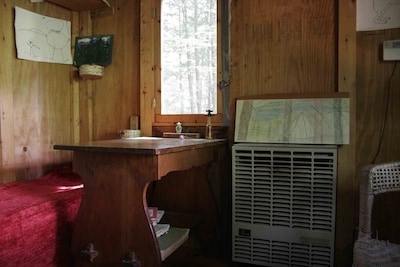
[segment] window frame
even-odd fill
[[[165,115],[161,114],[161,60],[161,17],[162,0],[155,0],[155,10],[152,12],[157,21],[154,31],[154,59],[156,67],[154,71],[154,97],[152,105],[153,105],[154,113],[153,126],[169,126],[177,122],[181,122],[185,125],[190,126],[204,125],[207,120],[207,113],[205,109],[203,114],[173,114]],[[217,82],[216,86],[217,94],[217,109],[216,114],[212,117],[213,125],[222,125],[222,116],[223,106],[222,93],[218,86],[218,81],[222,81],[222,34],[221,19],[222,9],[221,0],[217,0]]]

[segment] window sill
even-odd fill
[[[229,127],[225,126],[223,126],[213,125],[212,131],[213,133],[212,135],[214,139],[228,139],[228,133]],[[175,126],[170,126],[172,125],[167,126],[153,125],[152,130],[152,136],[157,137],[162,137],[164,132],[175,132]],[[205,136],[205,125],[197,126],[185,125],[184,123],[182,132],[185,133],[200,133],[200,138],[204,138]]]

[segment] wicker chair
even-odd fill
[[[400,191],[400,162],[393,162],[374,165],[369,165],[363,168],[360,179],[360,200],[359,223],[359,227],[358,238],[354,244],[353,265],[354,267],[377,266],[400,266],[400,244],[389,243],[389,241],[373,239],[371,236],[371,219],[374,197],[378,194],[396,191]]]

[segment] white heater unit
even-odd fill
[[[232,257],[232,261],[264,266],[325,266],[334,267],[335,208],[336,198],[337,146],[291,145],[279,145],[244,143],[233,145],[233,189]]]

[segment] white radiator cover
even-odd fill
[[[264,266],[334,266],[335,208],[336,200],[337,146],[291,145],[279,145],[242,143],[233,145],[232,154],[233,158],[232,205],[232,261]]]

